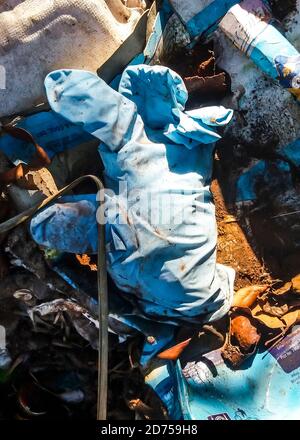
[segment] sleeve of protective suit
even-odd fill
[[[59,70],[47,76],[45,83],[48,99],[51,104],[53,110],[58,113],[66,119],[77,125],[82,126],[83,129],[102,141],[113,151],[117,151],[131,138],[134,124],[137,113],[135,104],[131,101],[115,91],[95,74],[77,70]]]

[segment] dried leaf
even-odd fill
[[[160,359],[173,360],[177,360],[183,351],[190,343],[192,338],[190,338],[186,340],[164,351],[160,353],[159,353],[157,357]]]
[[[233,301],[233,307],[239,307],[244,308],[251,307],[255,302],[258,296],[266,291],[268,287],[268,285],[255,285],[247,287],[246,287],[239,290],[235,293]]]
[[[281,318],[285,323],[288,328],[289,328],[296,324],[300,318],[300,310],[295,310],[286,314]]]
[[[205,76],[213,74],[215,69],[215,57],[211,56],[211,57],[201,63],[200,64],[198,67],[198,75],[201,76]]]
[[[130,410],[134,411],[145,417],[146,419],[151,420],[159,420],[162,410],[162,408],[153,408],[143,402],[141,399],[137,398],[138,399],[130,399],[132,400],[126,402]]]
[[[287,294],[288,293],[289,293],[292,287],[292,283],[290,282],[286,282],[284,286],[279,289],[278,289],[273,293],[278,296]]]
[[[279,329],[285,327],[285,325],[283,321],[277,317],[271,316],[265,313],[263,310],[261,305],[257,304],[252,310],[252,316],[260,322],[270,329]]]
[[[97,271],[97,264],[91,263],[91,257],[86,254],[81,254],[83,255],[76,255],[76,257],[80,264],[84,266],[88,266],[89,267],[91,271]]]
[[[293,310],[287,313],[280,317],[271,316],[265,313],[261,305],[259,304],[252,309],[252,316],[258,320],[266,326],[271,329],[284,329],[286,330],[296,324],[300,319],[300,309]]]
[[[298,275],[291,280],[292,285],[293,293],[300,294],[300,274]]]
[[[239,345],[243,350],[244,352],[248,352],[255,345],[259,342],[260,336],[257,331],[256,327],[253,326],[249,318],[245,316],[242,315],[232,318],[231,323],[231,336],[234,336]]]
[[[270,302],[266,301],[262,306],[264,312],[272,316],[279,317],[281,317],[289,312],[289,308],[288,304],[283,304],[282,306],[276,305],[271,305]]]

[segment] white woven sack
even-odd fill
[[[45,100],[43,81],[46,74],[53,70],[61,68],[74,68],[95,71],[107,60],[131,33],[142,11],[140,7],[145,3],[141,0],[130,0],[126,2],[132,9],[124,5],[121,0],[9,0],[0,2],[0,117],[9,115],[23,111]]]

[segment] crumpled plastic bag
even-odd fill
[[[211,178],[214,144],[220,137],[216,127],[226,125],[232,117],[232,111],[221,107],[202,108],[191,112],[183,112],[188,96],[183,81],[176,73],[165,67],[138,65],[127,68],[124,72],[117,92],[92,73],[75,70],[59,70],[48,75],[45,82],[48,99],[53,111],[101,140],[99,150],[105,169],[105,184],[108,189],[105,199],[107,255],[108,270],[113,279],[129,300],[134,302],[144,315],[158,320],[176,324],[186,321],[193,323],[218,319],[229,311],[233,293],[234,270],[215,263],[217,238],[215,210],[209,186]],[[97,252],[96,201],[70,202],[68,197],[68,202],[54,205],[40,213],[31,221],[31,234],[38,244],[64,251],[80,253]]]

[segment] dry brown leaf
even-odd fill
[[[291,280],[293,292],[297,294],[300,294],[300,274],[298,275]]]
[[[270,302],[266,301],[262,306],[263,311],[268,314],[272,316],[278,317],[282,317],[283,316],[289,312],[289,308],[288,304],[284,304],[280,306],[278,305],[271,305]]]
[[[297,322],[300,318],[300,311],[299,309],[290,312],[286,314],[281,318],[285,323],[288,328],[289,328],[296,324]]]
[[[290,291],[292,287],[292,283],[290,282],[286,282],[284,286],[279,289],[278,289],[273,293],[276,295],[281,296],[279,295],[284,295],[290,292]]]
[[[188,339],[162,352],[157,355],[157,356],[159,359],[170,360],[177,360],[185,348],[190,344],[191,340],[191,338]]]
[[[267,327],[271,329],[279,329],[285,327],[285,325],[283,321],[277,317],[271,316],[265,313],[262,308],[261,305],[257,304],[252,310],[252,316],[263,324]]]
[[[243,350],[243,351],[247,352],[255,345],[259,342],[260,336],[257,331],[256,327],[253,326],[249,318],[245,316],[242,315],[232,318],[231,323],[231,335],[234,336],[239,345]]]
[[[78,255],[77,253],[76,258],[82,266],[87,266],[89,267],[91,271],[97,271],[97,264],[95,264],[91,263],[91,257],[86,254]]]
[[[233,303],[232,307],[239,307],[244,308],[251,307],[255,302],[258,296],[266,291],[268,287],[268,285],[252,285],[254,286],[249,286],[241,289],[236,292],[234,296]]]
[[[258,304],[252,310],[252,316],[271,329],[275,329],[284,328],[286,329],[291,327],[297,323],[300,319],[300,310],[298,309],[289,312],[280,317],[272,316],[264,312],[262,306]]]

